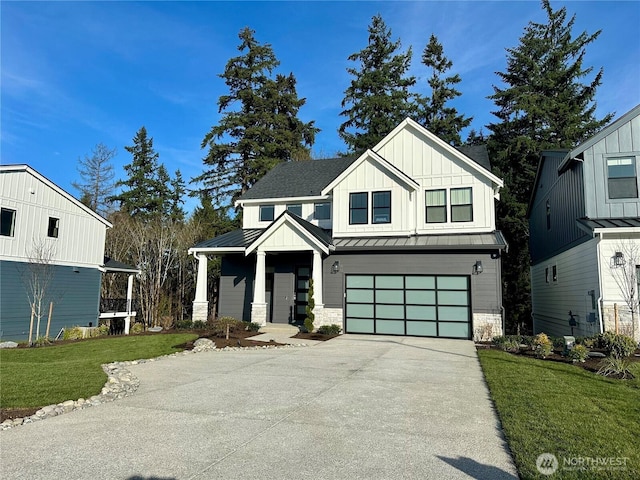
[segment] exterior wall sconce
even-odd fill
[[[473,266],[473,268],[472,273],[476,275],[480,274],[483,272],[483,268],[482,263],[480,260],[477,260]]]
[[[73,267],[73,273],[79,273],[80,271],[78,267]]]
[[[619,267],[619,266],[623,266],[625,262],[623,253],[619,251],[617,251],[615,252],[614,261],[614,266]]]
[[[331,269],[331,273],[334,274],[338,273],[340,270],[340,262],[338,261],[336,261],[332,264]]]

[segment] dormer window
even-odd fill
[[[636,170],[636,161],[635,157],[615,157],[607,159],[608,191],[608,195],[610,199],[638,198],[638,192]]]
[[[316,203],[314,206],[314,220],[329,220],[330,216],[331,208],[330,203],[326,202],[321,203]]]
[[[302,217],[302,205],[300,204],[288,204],[286,207],[287,211],[288,211],[300,217]]]
[[[260,208],[260,220],[261,222],[272,221],[274,220],[274,205],[261,205]]]

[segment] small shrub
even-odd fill
[[[256,332],[260,330],[261,326],[261,325],[255,322],[247,322],[247,324],[245,328],[248,331],[252,332]]]
[[[573,346],[573,349],[569,350],[567,354],[568,358],[569,358],[575,363],[579,362],[584,363],[588,357],[589,351],[587,347],[581,344]]]
[[[221,317],[214,321],[212,327],[215,334],[219,336],[224,334],[226,337],[227,329],[229,333],[231,333],[244,329],[245,322],[236,319],[232,317],[227,316],[225,317]]]
[[[38,347],[50,345],[52,344],[51,340],[47,337],[46,336],[43,336],[39,337],[35,340],[34,345]]]
[[[600,362],[598,372],[599,375],[608,376],[618,376],[621,378],[633,378],[630,367],[631,367],[631,363],[629,359],[612,356],[608,356]]]
[[[553,347],[559,349],[565,349],[565,341],[563,337],[554,337],[551,339]]]
[[[553,343],[545,333],[540,333],[534,337],[533,344],[534,350],[536,357],[545,359],[552,351],[553,349]]]
[[[199,321],[194,321],[192,324],[192,328],[198,330],[202,330],[206,328],[207,326],[205,322],[198,320]]]
[[[190,320],[183,320],[176,322],[176,329],[180,330],[184,330],[193,328],[194,323]]]
[[[339,335],[342,330],[342,329],[339,325],[335,324],[330,324],[332,325],[323,325],[318,328],[318,333],[326,335]]]
[[[534,344],[534,341],[535,337],[530,335],[524,335],[526,336],[522,336],[522,343],[527,346],[531,348],[533,348]]]
[[[515,353],[519,351],[520,345],[520,341],[521,337],[517,335],[509,335],[507,336],[497,336],[493,338],[493,343],[496,347],[500,349],[511,353]]]
[[[79,327],[75,326],[74,327],[68,328],[65,329],[63,335],[63,340],[73,340],[82,339],[83,337],[83,332]]]
[[[637,347],[637,344],[633,338],[628,336],[611,332],[606,332],[599,335],[598,342],[600,347],[605,349],[609,355],[618,358],[623,358],[631,356]]]
[[[144,332],[144,324],[141,322],[135,322],[130,328],[130,334],[139,334]]]
[[[109,333],[109,326],[105,324],[104,324],[97,326],[97,332],[98,336],[102,336],[110,334]]]

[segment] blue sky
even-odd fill
[[[132,160],[124,148],[144,124],[161,159],[171,174],[178,168],[186,180],[203,173],[201,142],[204,136],[219,119],[216,100],[228,91],[220,75],[228,59],[238,54],[238,32],[247,25],[255,31],[258,42],[271,44],[281,64],[278,72],[295,74],[299,96],[308,100],[298,116],[305,121],[313,120],[321,130],[312,149],[315,157],[328,157],[346,149],[336,131],[343,120],[340,103],[351,78],[345,69],[354,65],[346,57],[366,47],[371,16],[380,13],[404,49],[413,46],[412,74],[419,78],[416,89],[427,95],[427,71],[419,59],[432,32],[443,43],[445,55],[454,62],[452,72],[462,75],[461,96],[454,104],[462,114],[475,117],[471,128],[479,130],[496,119],[491,115],[494,105],[486,98],[500,82],[495,72],[506,70],[506,48],[516,47],[528,21],[544,22],[546,17],[538,1],[504,2],[420,1],[366,2],[4,2],[0,3],[1,41],[1,131],[0,160],[1,164],[26,163],[75,196],[78,192],[70,184],[78,179],[77,162],[100,142],[119,151],[113,161],[117,178],[124,178],[123,166]],[[597,94],[598,116],[614,111],[618,117],[640,103],[640,1],[552,1],[554,10],[566,5],[569,15],[576,14],[574,33],[602,31],[600,37],[587,48],[586,65],[604,69],[603,83]]]

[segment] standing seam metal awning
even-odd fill
[[[408,249],[436,250],[441,249],[474,249],[487,250],[506,249],[508,246],[500,230],[489,233],[441,235],[425,235],[405,237],[340,238],[333,241],[337,251],[345,250]]]

